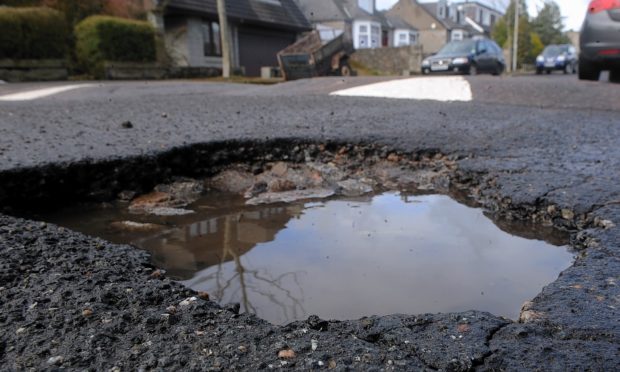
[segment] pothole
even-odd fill
[[[409,314],[482,310],[517,320],[521,304],[531,299],[572,263],[573,255],[565,248],[566,237],[554,230],[521,222],[492,220],[468,198],[459,194],[450,183],[455,161],[440,155],[417,158],[395,153],[367,157],[349,153],[346,149],[338,151],[327,163],[308,159],[303,163],[267,162],[257,165],[233,165],[207,179],[180,178],[157,186],[150,192],[140,195],[131,190],[123,191],[113,203],[81,205],[55,212],[30,216],[119,243],[129,243],[151,252],[154,265],[165,270],[168,276],[196,290],[208,293],[211,299],[223,304],[240,302],[242,311],[254,313],[272,323],[281,324],[315,315],[329,319],[355,319],[366,315]]]

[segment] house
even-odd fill
[[[346,38],[351,40],[355,49],[375,48],[410,45],[417,43],[417,29],[396,15],[387,15],[376,10],[375,0],[295,0],[304,15],[316,30],[320,32],[322,40],[329,40],[344,33]]]
[[[225,0],[232,47],[231,58],[234,68],[242,71],[247,76],[260,76],[261,67],[277,66],[277,52],[296,41],[301,33],[311,30],[310,25],[293,0]],[[222,63],[220,33],[216,0],[172,0],[164,1],[152,0],[157,5],[163,6],[163,11],[157,12],[153,6],[148,18],[163,33],[166,49],[174,66],[193,68],[214,68],[221,69]]]
[[[459,23],[467,23],[479,31],[481,27],[485,35],[489,36],[493,27],[501,17],[503,17],[504,13],[480,1],[461,0],[451,2],[452,13],[460,15],[460,19],[452,19]]]
[[[418,45],[418,30],[414,27],[399,17],[389,15],[385,12],[381,12],[380,15],[383,19],[382,25],[387,28],[389,40],[384,46],[399,47],[413,45]]]
[[[427,54],[436,52],[449,41],[466,39],[474,36],[483,35],[489,36],[492,28],[496,21],[502,16],[500,12],[488,6],[476,1],[454,1],[450,3],[446,0],[440,0],[428,3],[421,3],[416,0],[400,0],[387,11],[388,15],[397,16],[410,24],[415,25],[418,30],[419,43]]]

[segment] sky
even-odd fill
[[[564,20],[565,30],[579,30],[583,21],[590,0],[558,0],[555,2],[559,4]],[[545,1],[546,0],[527,0],[529,16],[535,16],[537,13],[537,9],[542,7]],[[396,0],[376,0],[377,8],[380,9],[386,9],[398,1]],[[494,3],[507,5],[510,0],[479,0],[483,3],[494,4]],[[420,0],[420,2],[432,2],[437,0]]]

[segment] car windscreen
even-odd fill
[[[550,46],[549,46],[544,49],[543,54],[546,57],[554,57],[560,55],[563,51],[561,47],[554,45]]]
[[[466,55],[475,52],[475,41],[455,41],[447,44],[436,54],[440,56],[443,55],[448,55],[461,54]]]

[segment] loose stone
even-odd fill
[[[47,360],[47,364],[50,365],[59,365],[63,363],[64,359],[64,357],[62,356],[54,356],[56,357],[51,357]]]
[[[287,349],[285,350],[280,350],[278,354],[278,357],[282,359],[292,359],[296,357],[296,353],[291,349]]]

